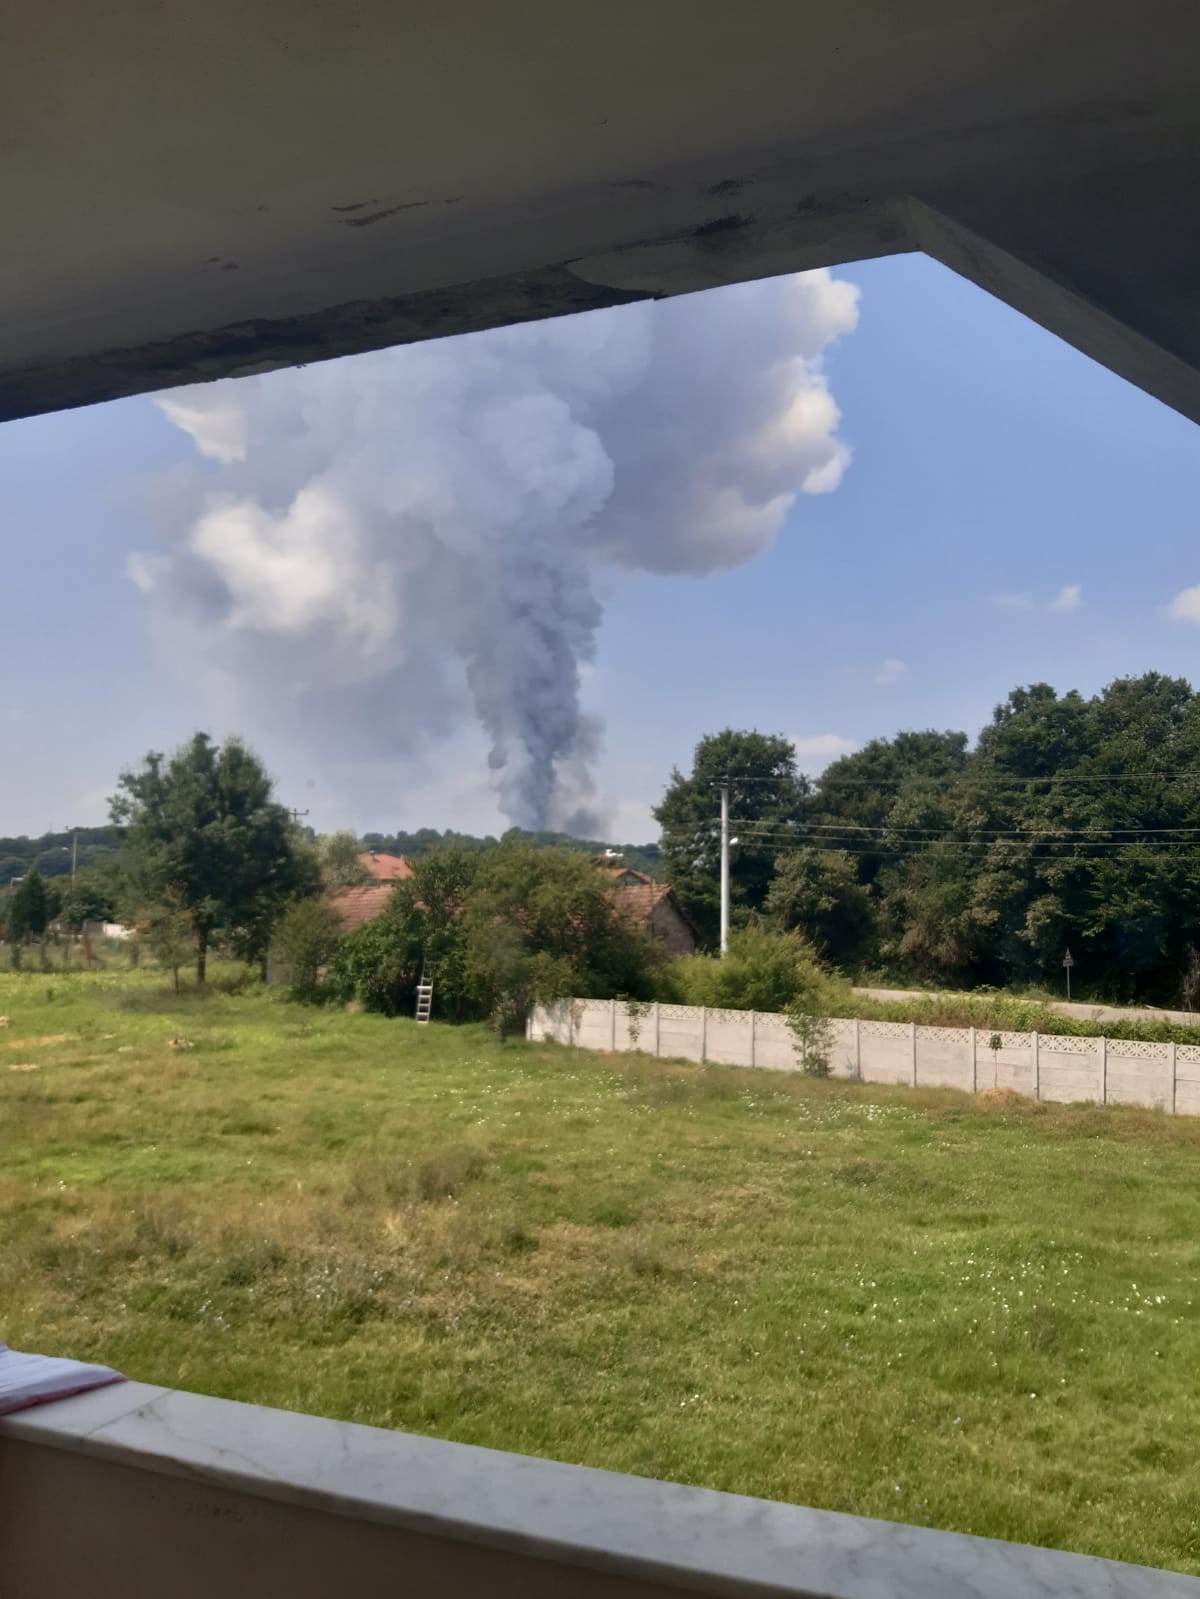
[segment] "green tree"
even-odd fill
[[[277,919],[272,935],[272,952],[294,996],[302,998],[314,995],[318,987],[321,973],[336,956],[341,932],[341,925],[336,910],[324,895],[309,895],[295,898]]]
[[[485,853],[453,849],[432,852],[415,863],[415,878],[398,883],[381,915],[343,940],[335,962],[334,983],[345,995],[391,1015],[411,1010],[422,971],[433,980],[435,1012],[454,1018],[490,1018],[501,1028],[516,1024],[531,1001],[577,995],[652,998],[664,960],[661,948],[625,915],[606,875],[596,870],[588,857],[567,847],[541,848],[511,839]]]
[[[806,812],[808,842],[830,849],[843,849],[855,855],[859,881],[869,885],[886,864],[921,850],[924,839],[947,826],[946,800],[967,764],[967,736],[960,732],[902,732],[893,739],[875,739],[856,752],[833,761],[818,780],[817,791]]]
[[[764,902],[764,916],[779,931],[798,930],[825,958],[837,963],[864,959],[870,944],[873,923],[870,891],[858,881],[856,858],[847,850],[804,845],[777,857],[775,874]]]
[[[5,930],[8,941],[13,949],[14,965],[19,964],[19,950],[21,945],[26,942],[30,934],[30,925],[28,896],[24,891],[23,880],[8,895],[4,906],[5,916]]]
[[[5,927],[10,942],[14,947],[44,935],[48,920],[46,882],[34,866],[29,869],[8,897],[5,909]]]
[[[128,909],[131,915],[133,908],[124,906],[124,901],[129,898],[129,886],[115,862],[105,862],[81,868],[65,888],[62,899],[61,915],[67,926],[77,933],[86,921],[116,921]]]
[[[318,838],[317,852],[323,877],[332,887],[358,887],[371,882],[371,874],[363,860],[364,846],[352,831],[343,830]]]
[[[192,917],[177,891],[168,890],[161,901],[146,908],[137,925],[136,936],[148,949],[159,968],[172,971],[174,989],[178,993],[180,986],[180,970],[194,955],[196,942]]]
[[[774,873],[775,859],[781,848],[798,837],[807,785],[797,776],[793,745],[781,736],[727,729],[698,742],[690,775],[673,770],[665,795],[653,812],[662,829],[661,846],[664,874],[705,943],[715,944],[719,926],[719,784],[729,780],[732,832],[739,840],[730,857],[731,915],[736,925],[763,907]]]
[[[39,940],[45,932],[48,921],[48,909],[46,881],[34,866],[24,877],[19,887],[18,896],[24,900],[28,935]]]
[[[1115,681],[1091,699],[1040,682],[1014,689],[996,709],[973,752],[956,733],[905,733],[872,743],[828,768],[806,812],[806,836],[814,846],[851,855],[858,882],[872,888],[880,957],[896,970],[953,982],[1061,981],[1062,950],[1069,943],[1077,960],[1076,972],[1097,995],[1175,999],[1188,948],[1200,935],[1200,703],[1186,681],[1154,673]],[[789,890],[782,880],[773,903],[779,909]]]
[[[466,923],[464,917],[479,874],[479,854],[454,846],[431,851],[414,862],[413,877],[398,884],[393,896],[397,912],[409,915],[420,945],[420,974],[434,984],[434,1005],[437,1013],[457,1021],[463,1018],[468,1003]]]
[[[499,1026],[515,1024],[531,1002],[571,996],[651,998],[665,957],[647,932],[625,916],[607,878],[584,856],[566,847],[539,849],[523,843],[507,842],[482,857],[462,919],[466,939],[464,984],[477,1013],[495,1020]]]
[[[312,856],[301,848],[286,810],[272,799],[272,784],[258,758],[236,737],[219,746],[201,732],[169,758],[151,751],[138,769],[122,773],[111,806],[112,821],[126,826],[126,856],[134,888],[146,905],[162,905],[171,894],[189,914],[194,932],[198,982],[204,983],[208,950],[216,934],[227,933],[247,958],[265,953],[271,923],[288,897],[312,885]]]

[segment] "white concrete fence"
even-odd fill
[[[930,1026],[837,1018],[829,1023],[831,1072],[835,1077],[918,1086],[947,1086],[971,1092],[1005,1088],[1039,1099],[1062,1102],[1089,1101],[1157,1107],[1174,1114],[1200,1115],[1200,1045]],[[623,1002],[572,999],[534,1008],[528,1026],[529,1038],[610,1051],[637,1051],[655,1056],[786,1071],[803,1069],[797,1043],[784,1015],[770,1013],[663,1004],[632,1006]]]

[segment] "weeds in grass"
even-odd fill
[[[477,1180],[483,1174],[486,1164],[482,1151],[465,1145],[456,1145],[422,1160],[416,1169],[414,1181],[415,1194],[424,1202],[457,1197],[467,1183]]]

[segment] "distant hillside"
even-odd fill
[[[491,835],[482,837],[451,831],[442,832],[425,828],[412,833],[400,832],[395,834],[369,833],[363,835],[362,842],[368,849],[414,857],[440,847],[453,846],[469,851],[482,851],[497,847],[501,840]],[[614,848],[621,855],[627,865],[653,876],[659,873],[661,854],[657,843],[613,845],[602,841],[577,839],[561,833],[545,832],[530,832],[515,828],[507,831],[502,838],[531,842],[537,847],[562,845],[595,855]]]
[[[6,885],[15,877],[19,877],[35,865],[43,876],[59,876],[70,873],[72,861],[72,839],[77,841],[77,866],[81,868],[106,858],[111,858],[120,846],[123,830],[111,825],[50,833],[32,839],[24,836],[0,838],[0,886]]]

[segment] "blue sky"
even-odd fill
[[[674,762],[686,766],[697,737],[729,724],[782,732],[798,740],[802,767],[818,769],[830,752],[911,726],[978,729],[1011,686],[1038,679],[1091,693],[1115,676],[1154,668],[1200,680],[1200,622],[1167,614],[1173,598],[1200,581],[1195,521],[1200,498],[1200,437],[1192,425],[936,264],[909,256],[838,269],[861,289],[859,328],[834,346],[825,363],[853,460],[834,493],[800,496],[772,548],[743,567],[698,578],[615,574],[602,582],[605,612],[583,698],[606,728],[596,776],[615,839],[651,836],[648,814]],[[189,440],[148,399],[0,426],[0,471],[6,491],[5,689],[0,694],[0,835],[101,821],[115,772],[150,747],[169,748],[199,726],[246,733],[279,777],[282,797],[324,828],[500,827],[477,733],[462,726],[418,760],[384,756],[370,785],[336,766],[319,745],[273,727],[269,706],[233,710],[152,616],[126,565],[195,456]]]

